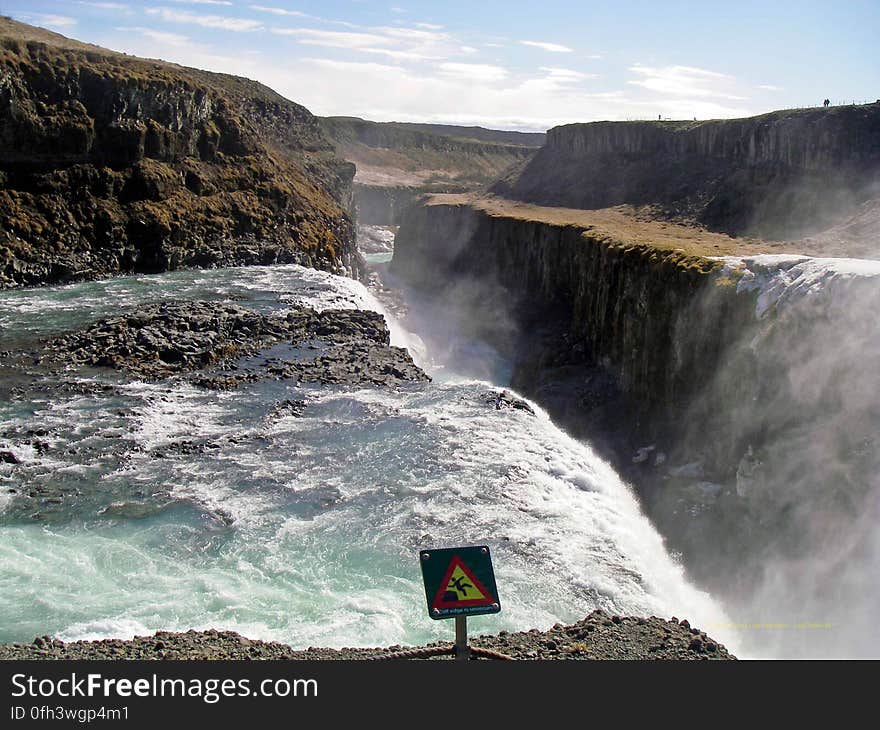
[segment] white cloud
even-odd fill
[[[550,79],[560,82],[575,82],[588,79],[594,79],[599,77],[595,74],[587,74],[566,68],[554,67],[541,67],[540,70],[545,71]]]
[[[523,75],[495,65],[476,72],[472,63],[447,66],[444,74],[439,64],[414,66],[368,60],[356,61],[327,58],[303,58],[273,54],[224,54],[192,42],[162,47],[162,58],[181,64],[253,78],[321,115],[353,115],[380,121],[402,120],[445,123],[474,124],[496,128],[542,130],[561,123],[610,120],[672,118],[716,118],[746,116],[754,111],[718,98],[645,98],[641,87],[624,85],[624,89],[603,88],[593,91],[574,81],[570,70],[551,65]],[[119,50],[142,56],[156,55],[157,44],[134,32],[125,37]],[[381,46],[392,51],[396,46]]]
[[[218,6],[231,6],[233,3],[229,0],[169,0],[172,2],[183,4],[213,5]]]
[[[369,62],[361,62],[341,61],[333,59],[309,58],[302,60],[306,63],[332,70],[347,73],[368,73],[387,74],[391,76],[398,75],[405,75],[407,72],[399,66],[393,66]]]
[[[369,49],[375,46],[388,45],[392,41],[383,35],[371,33],[345,32],[339,31],[328,31],[300,28],[272,28],[270,32],[280,35],[292,36],[299,42],[303,44],[348,49]]]
[[[442,56],[433,56],[413,51],[409,51],[381,48],[360,48],[360,52],[382,55],[398,61],[418,61],[441,60],[445,57]]]
[[[291,37],[301,44],[343,49],[356,52],[383,55],[396,61],[436,61],[463,55],[471,55],[478,50],[460,44],[448,34],[434,30],[405,27],[378,26],[363,28],[350,32],[321,30],[313,28],[271,28],[272,33]]]
[[[123,11],[127,13],[132,12],[126,5],[114,2],[95,2],[84,0],[77,0],[77,4],[94,8],[99,9],[119,11]]]
[[[416,24],[406,28],[386,26],[360,27],[349,33],[326,30],[321,26],[309,28],[273,27],[273,14],[267,14],[261,27],[289,40],[288,53],[279,53],[267,43],[262,54],[225,50],[221,36],[213,41],[216,46],[203,45],[179,33],[190,30],[185,26],[143,27],[132,22],[130,31],[111,38],[116,49],[142,56],[160,56],[173,62],[254,78],[318,114],[354,115],[381,121],[402,120],[470,124],[493,127],[539,130],[558,124],[579,121],[672,118],[716,118],[748,115],[752,111],[735,100],[736,78],[688,66],[656,68],[636,65],[615,86],[607,71],[600,82],[591,72],[593,65],[582,54],[541,58],[547,65],[525,69],[497,60],[486,60],[463,51],[464,35]],[[488,36],[475,43],[486,56],[497,56],[483,47],[484,42],[503,43],[512,49],[520,43],[500,36]],[[304,48],[327,58],[302,58]],[[278,26],[299,24],[278,18]],[[268,37],[252,34],[247,37],[267,42]]]
[[[640,77],[634,80],[628,80],[628,84],[642,87],[664,95],[685,98],[708,98],[712,97],[733,100],[742,100],[744,97],[731,93],[736,79],[732,76],[694,67],[684,66],[649,67],[636,64],[628,70]]]
[[[194,24],[202,27],[227,30],[238,32],[246,32],[258,30],[263,28],[262,23],[256,20],[212,15],[203,15],[184,10],[177,10],[162,7],[146,9],[146,13],[157,16],[167,22],[183,24]]]
[[[249,8],[261,12],[273,14],[281,16],[287,16],[306,17],[306,14],[302,12],[288,9],[271,6],[249,5]]]
[[[461,63],[447,62],[439,64],[438,68],[441,74],[445,76],[483,82],[489,82],[500,81],[504,79],[508,76],[507,70],[499,66],[483,64]]]
[[[414,23],[415,27],[423,28],[429,30],[441,30],[445,27],[437,24],[429,23]]]
[[[17,16],[25,22],[47,28],[56,29],[63,29],[72,27],[78,23],[77,19],[67,16],[52,14],[38,14],[24,13]]]
[[[572,48],[559,44],[547,42],[539,41],[523,40],[525,41],[520,41],[520,44],[541,49],[549,52],[560,53],[569,53],[574,52]]]
[[[419,30],[411,28],[389,27],[382,26],[370,29],[374,31],[378,32],[390,38],[408,42],[425,42],[434,43],[446,40],[448,38],[447,34],[434,31]]]
[[[128,26],[126,27],[117,27],[115,30],[128,33],[137,33],[146,38],[159,44],[174,46],[182,46],[190,43],[190,37],[183,35],[169,32],[165,32],[142,26]]]
[[[778,86],[767,84],[757,85],[758,89],[770,91],[781,91],[784,89]]]

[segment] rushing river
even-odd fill
[[[726,618],[711,598],[690,586],[626,484],[590,448],[564,435],[541,410],[496,409],[486,398],[494,385],[435,369],[435,382],[392,389],[301,386],[267,379],[230,392],[203,390],[182,381],[145,382],[97,369],[56,375],[34,371],[41,384],[0,401],[0,447],[22,463],[0,463],[0,641],[26,641],[46,633],[68,640],[214,627],[295,645],[364,646],[422,642],[450,636],[450,624],[428,619],[417,558],[419,547],[486,542],[492,546],[504,612],[473,621],[475,631],[520,630],[576,620],[598,606],[616,613],[683,617],[731,644]],[[363,286],[350,280],[294,266],[169,273],[0,294],[0,351],[81,326],[123,308],[170,298],[229,300],[268,314],[302,301],[312,306],[382,308]],[[15,495],[50,484],[67,497],[25,509]],[[391,322],[395,344],[419,343]],[[286,400],[306,401],[301,414],[275,407]],[[431,373],[430,355],[416,349],[417,360]]]

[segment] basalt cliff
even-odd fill
[[[410,210],[397,236],[392,271],[424,290],[461,292],[464,279],[481,284],[467,289],[486,301],[496,290],[529,334],[537,331],[532,322],[553,323],[553,357],[558,357],[562,339],[613,375],[617,387],[637,400],[641,411],[678,412],[713,369],[742,317],[734,312],[754,310],[756,294],[740,292],[711,275],[725,267],[722,258],[775,254],[877,258],[880,254],[877,213],[880,209],[880,103],[860,106],[773,113],[748,119],[704,122],[608,122],[564,126],[550,130],[545,145],[518,170],[493,185],[494,196],[436,195]],[[712,311],[717,321],[693,314],[709,289],[730,291]],[[530,361],[547,348],[526,347]],[[779,235],[758,235],[768,229]]]
[[[534,204],[593,209],[623,204],[650,205],[665,216],[688,220],[735,235],[756,235],[765,238],[790,238],[815,233],[856,213],[860,205],[880,195],[880,103],[866,105],[780,111],[744,119],[672,122],[603,122],[565,125],[550,130],[543,148],[525,164],[492,187],[494,193]]]
[[[154,272],[183,267],[293,262],[328,270],[359,274],[362,264],[354,246],[353,226],[349,213],[354,166],[338,157],[313,114],[262,85],[246,79],[127,56],[4,18],[0,20],[0,287],[44,284],[135,272]]]

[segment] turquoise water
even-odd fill
[[[474,631],[539,628],[580,618],[596,606],[620,613],[687,615],[707,630],[727,622],[711,598],[690,586],[625,484],[590,448],[567,437],[540,411],[497,410],[485,400],[493,384],[445,374],[438,382],[391,389],[299,388],[277,381],[254,383],[234,392],[202,391],[182,381],[147,383],[112,374],[94,372],[32,376],[47,387],[0,404],[0,448],[15,452],[22,464],[0,464],[0,641],[27,641],[46,632],[68,640],[214,627],[303,647],[416,643],[451,635],[450,626],[428,619],[417,559],[419,547],[488,542],[494,551],[503,613],[474,620]],[[127,306],[174,297],[232,300],[261,311],[279,311],[299,300],[315,305],[381,308],[360,284],[298,266],[173,273],[0,294],[0,348],[76,327]],[[49,487],[67,490],[60,504],[24,500],[13,494]],[[279,415],[272,408],[285,399],[306,401],[303,416]],[[49,448],[40,453],[28,432],[38,429]],[[418,341],[394,326],[397,344]]]
[[[371,264],[382,264],[390,262],[393,257],[393,252],[387,252],[381,253],[364,254],[364,257],[367,262]]]

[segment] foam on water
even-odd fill
[[[749,257],[722,257],[727,272],[736,271],[741,274],[737,287],[738,291],[759,291],[756,307],[756,317],[763,318],[773,309],[784,310],[808,299],[825,307],[845,307],[857,296],[861,287],[868,287],[877,291],[877,280],[880,275],[880,261],[866,259],[820,258],[785,254],[768,254]]]
[[[755,579],[742,590],[734,583],[727,605],[746,623],[822,626],[819,631],[750,632],[746,648],[755,654],[804,657],[826,656],[873,657],[880,655],[880,641],[875,626],[880,594],[876,578],[880,564],[880,534],[876,528],[880,505],[880,452],[877,447],[880,421],[880,261],[781,255],[724,259],[726,273],[738,276],[737,290],[755,292],[755,322],[743,332],[742,352],[749,351],[750,358],[730,357],[714,373],[718,385],[705,396],[718,413],[730,413],[736,437],[751,446],[737,469],[736,489],[755,519],[774,528],[773,539],[753,558]]]
[[[296,388],[276,380],[251,384],[231,394],[203,391],[182,383],[151,384],[117,379],[112,395],[65,396],[35,405],[49,417],[49,437],[70,447],[71,456],[29,454],[32,463],[15,467],[25,481],[85,468],[66,477],[93,500],[46,525],[11,517],[0,528],[0,640],[25,640],[49,632],[66,640],[214,627],[303,647],[413,643],[449,636],[449,625],[427,619],[417,559],[418,547],[481,542],[492,544],[504,610],[498,617],[474,619],[475,631],[519,630],[577,620],[596,607],[627,614],[680,615],[731,643],[724,615],[711,598],[691,586],[619,476],[588,447],[561,433],[541,410],[495,410],[490,383],[467,381],[414,385],[398,389]],[[245,297],[247,305],[280,311],[295,297],[315,306],[382,308],[359,283],[310,270],[286,267],[188,273],[182,281],[167,273],[124,301],[129,304],[175,289],[177,296]],[[35,408],[4,404],[0,406],[0,430],[20,430],[33,421]],[[13,318],[34,305],[20,292],[0,295],[0,317]],[[273,405],[286,399],[306,400],[301,417],[273,415]],[[85,284],[85,308],[91,308],[96,284]],[[53,302],[52,290],[28,292],[42,302]],[[53,293],[70,303],[70,289],[60,288]],[[407,333],[396,327],[395,341],[407,343]],[[175,450],[184,440],[204,448]],[[89,310],[91,319],[101,315],[103,304]],[[78,323],[87,317],[79,310],[69,317]]]

